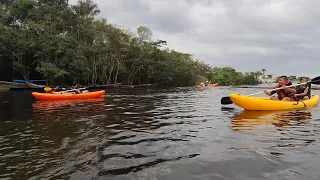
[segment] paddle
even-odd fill
[[[58,94],[62,93],[61,94],[66,92],[70,92],[78,90],[83,90],[89,88],[87,87],[83,88],[80,88],[68,90],[55,92],[56,93],[60,93]]]
[[[61,93],[70,92],[78,90],[83,90],[88,88],[90,87],[84,87],[86,88],[82,88],[72,89],[63,91],[53,92],[55,93],[59,93],[60,94]],[[47,92],[53,89],[49,87],[45,87],[44,90]]]
[[[316,77],[310,81],[308,82],[298,84],[289,86],[284,87],[287,88],[288,88],[302,85],[310,83],[313,84],[318,84],[319,86],[320,82],[320,76]],[[222,105],[226,105],[231,104],[233,103],[229,96],[225,97],[222,97],[221,102]],[[283,87],[278,88],[269,90],[269,92],[271,92],[277,90],[283,89]],[[251,96],[265,92],[263,91],[261,92],[259,92],[247,95],[247,96]]]

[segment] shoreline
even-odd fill
[[[10,88],[32,88],[25,83],[19,83],[4,81],[0,81],[0,91],[10,90]],[[258,85],[249,85],[231,86],[218,86],[216,87],[229,88],[245,88],[262,89],[272,89],[275,87],[273,86],[268,86],[266,83],[264,86]],[[147,87],[145,88],[151,87],[155,87],[155,85],[151,84],[142,84],[140,85],[133,85],[133,86],[138,88],[139,87]],[[312,85],[311,89],[314,90],[320,90],[320,85]],[[130,86],[128,85],[121,85],[124,86]],[[191,87],[193,86],[188,86]]]
[[[29,87],[27,84],[23,83],[19,83],[4,81],[0,81],[0,90],[9,90],[11,88],[25,88]]]

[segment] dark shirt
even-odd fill
[[[311,94],[311,83],[307,83],[306,85],[297,86],[296,88],[297,94],[305,93],[304,92],[307,87],[309,87],[309,89],[306,95],[307,96],[310,98]],[[305,96],[299,96],[299,98],[303,98]]]

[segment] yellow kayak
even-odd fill
[[[234,104],[246,110],[285,110],[301,108],[308,107],[312,107],[317,105],[319,100],[319,96],[314,94],[313,94],[309,100],[298,101],[280,101],[272,100],[271,101],[269,97],[252,97],[241,95],[237,93],[235,93],[230,95],[230,98]]]

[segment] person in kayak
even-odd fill
[[[207,86],[209,85],[209,82],[207,81],[206,80],[204,85]]]
[[[199,85],[202,87],[206,85],[204,84],[202,80]]]
[[[278,79],[278,85],[274,88],[278,88],[282,87],[284,89],[272,91],[270,92],[267,90],[264,91],[265,94],[272,97],[269,99],[274,100],[291,101],[296,101],[297,99],[294,94],[296,94],[296,90],[293,88],[286,88],[286,86],[288,86],[292,85],[291,81],[289,80],[287,76],[280,76]],[[276,93],[277,93],[278,97],[271,96]]]
[[[73,90],[77,93],[75,94],[78,94],[83,93],[79,90],[80,86],[79,84],[73,84],[71,88]]]
[[[307,82],[309,81],[309,78],[307,77],[302,77],[299,79],[300,83],[304,83],[308,84],[301,85],[296,87],[296,91],[297,91],[295,95],[294,96],[298,98],[300,100],[306,100],[310,99],[311,93],[311,83],[308,83]]]

